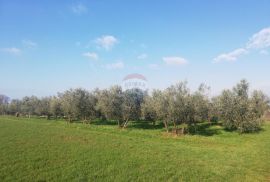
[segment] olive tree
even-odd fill
[[[108,120],[115,120],[118,122],[118,126],[121,127],[123,121],[122,119],[123,101],[123,93],[121,87],[117,86],[114,86],[109,89],[102,90],[98,95],[97,108]]]
[[[4,95],[0,95],[0,114],[6,114],[7,110],[8,112],[9,97],[8,97]]]
[[[249,85],[246,80],[242,80],[231,90],[233,91],[227,90],[223,91],[220,97],[220,105],[221,117],[223,121],[225,128],[230,129],[235,129],[242,133],[247,132],[251,132],[259,130],[262,123],[262,117],[267,108],[268,100],[266,96],[261,92],[257,91],[253,92],[251,99],[249,96]]]
[[[50,119],[50,102],[51,98],[49,97],[46,97],[39,99],[36,101],[35,114],[39,115],[40,116],[44,116],[44,115],[48,118],[46,119]]]
[[[95,106],[95,101],[94,104],[91,96],[92,96],[89,92],[83,89],[79,88],[74,90],[72,95],[73,95],[74,114],[76,117],[81,119],[82,120],[86,121],[90,118],[89,116],[92,112],[92,111]],[[92,116],[91,117],[92,119]]]
[[[98,115],[96,110],[97,98],[93,93],[88,92],[85,97],[84,104],[85,102],[84,114],[83,112],[85,119],[85,121],[87,121],[91,122],[91,120],[95,119],[97,116]]]
[[[169,132],[169,124],[170,120],[169,111],[169,98],[168,100],[169,94],[164,92],[163,92],[159,90],[154,90],[152,94],[153,95],[154,103],[155,112],[157,113],[157,119],[162,121],[167,132]]]
[[[65,116],[67,117],[69,122],[70,122],[76,118],[77,110],[75,103],[74,105],[75,101],[74,93],[73,89],[69,89],[71,90],[68,90],[63,93],[59,93],[58,95],[60,99],[61,103],[61,107],[63,111]]]
[[[123,94],[122,114],[122,117],[124,122],[122,126],[124,128],[125,128],[130,120],[136,120],[140,119],[141,113],[141,107],[143,100],[144,96],[144,92],[142,90],[138,89],[127,89]]]
[[[61,106],[61,101],[59,97],[54,96],[54,97],[51,98],[49,106],[49,111],[52,116],[56,119],[60,116],[64,114],[63,113]]]
[[[155,105],[153,97],[149,95],[145,95],[143,102],[141,106],[141,110],[142,116],[146,121],[149,121],[153,123],[153,125],[155,125],[157,118],[157,114],[155,109]]]
[[[190,96],[190,91],[187,86],[187,82],[186,81],[184,82],[180,82],[166,90],[170,93],[169,101],[170,111],[170,117],[173,122],[174,126],[174,128],[177,132],[178,125],[181,124],[188,124],[188,120],[190,112],[190,109],[188,100]],[[182,128],[181,132],[183,135],[185,128],[183,125]]]
[[[17,99],[12,99],[8,106],[8,108],[9,114],[19,116],[19,114],[21,111],[21,101]]]
[[[263,92],[259,90],[255,90],[255,92],[254,90],[251,96],[251,100],[250,103],[253,111],[259,119],[260,118],[261,118],[269,108],[269,99]]]
[[[24,114],[28,115],[29,118],[31,118],[31,115],[35,114],[35,110],[37,106],[38,102],[38,98],[35,96],[27,97],[27,96],[23,98],[22,101],[21,109]]]

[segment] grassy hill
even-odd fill
[[[8,117],[0,117],[0,181],[159,181],[265,181],[270,180],[270,124],[265,124],[262,131],[258,133],[241,135],[235,132],[224,131],[220,125],[211,126],[201,124],[198,134],[189,135],[178,137],[168,136],[159,125],[153,127],[144,123],[134,123],[127,129],[119,129],[112,123],[97,123],[86,125],[79,123],[67,124],[62,121]]]

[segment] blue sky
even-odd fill
[[[270,95],[270,83],[269,79],[270,57],[270,0],[230,0],[218,1],[206,0],[202,1],[196,0],[162,0],[158,1],[150,0],[125,1],[121,0],[57,1],[40,1],[0,0],[0,93],[5,94],[13,98],[20,98],[26,95],[46,96],[55,94],[66,89],[80,87],[91,89],[96,87],[105,88],[115,84],[120,84],[124,76],[131,73],[141,73],[148,79],[149,87],[162,89],[181,80],[188,80],[190,88],[195,89],[202,82],[211,86],[212,94],[217,94],[224,88],[230,88],[242,78],[248,79],[253,89],[261,89]]]

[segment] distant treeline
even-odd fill
[[[159,90],[153,90],[151,94],[138,89],[134,89],[123,91],[120,86],[114,86],[108,89],[89,91],[80,88],[68,90],[55,96],[39,98],[35,96],[25,97],[20,100],[16,99],[10,100],[4,95],[0,95],[0,114],[4,114],[30,117],[34,115],[57,119],[58,118],[65,118],[69,122],[76,120],[81,120],[88,123],[98,118],[105,120],[114,120],[118,122],[119,127],[126,128],[129,122],[141,120],[149,121],[154,124],[157,121],[162,121],[167,131],[171,128],[175,131],[179,131],[184,134],[191,127],[196,127],[197,123],[208,121],[210,123],[218,121],[222,121],[224,127],[230,130],[237,130],[242,133],[245,132],[251,132],[259,130],[263,121],[262,117],[269,108],[269,98],[260,90],[249,92],[249,83],[245,80],[241,80],[232,90],[224,90],[219,96],[213,97],[209,97],[209,87],[202,83],[194,93],[187,86],[187,82],[181,82],[171,86],[163,91]]]

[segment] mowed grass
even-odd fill
[[[207,127],[202,126],[198,134],[189,135],[178,137],[167,135],[160,126],[153,127],[144,123],[134,123],[127,129],[119,129],[111,123],[100,124],[96,123],[89,125],[79,123],[67,124],[63,121],[7,117],[0,117],[0,181],[270,181],[270,125],[266,123],[260,133],[241,135],[235,132],[224,131],[219,125]]]

